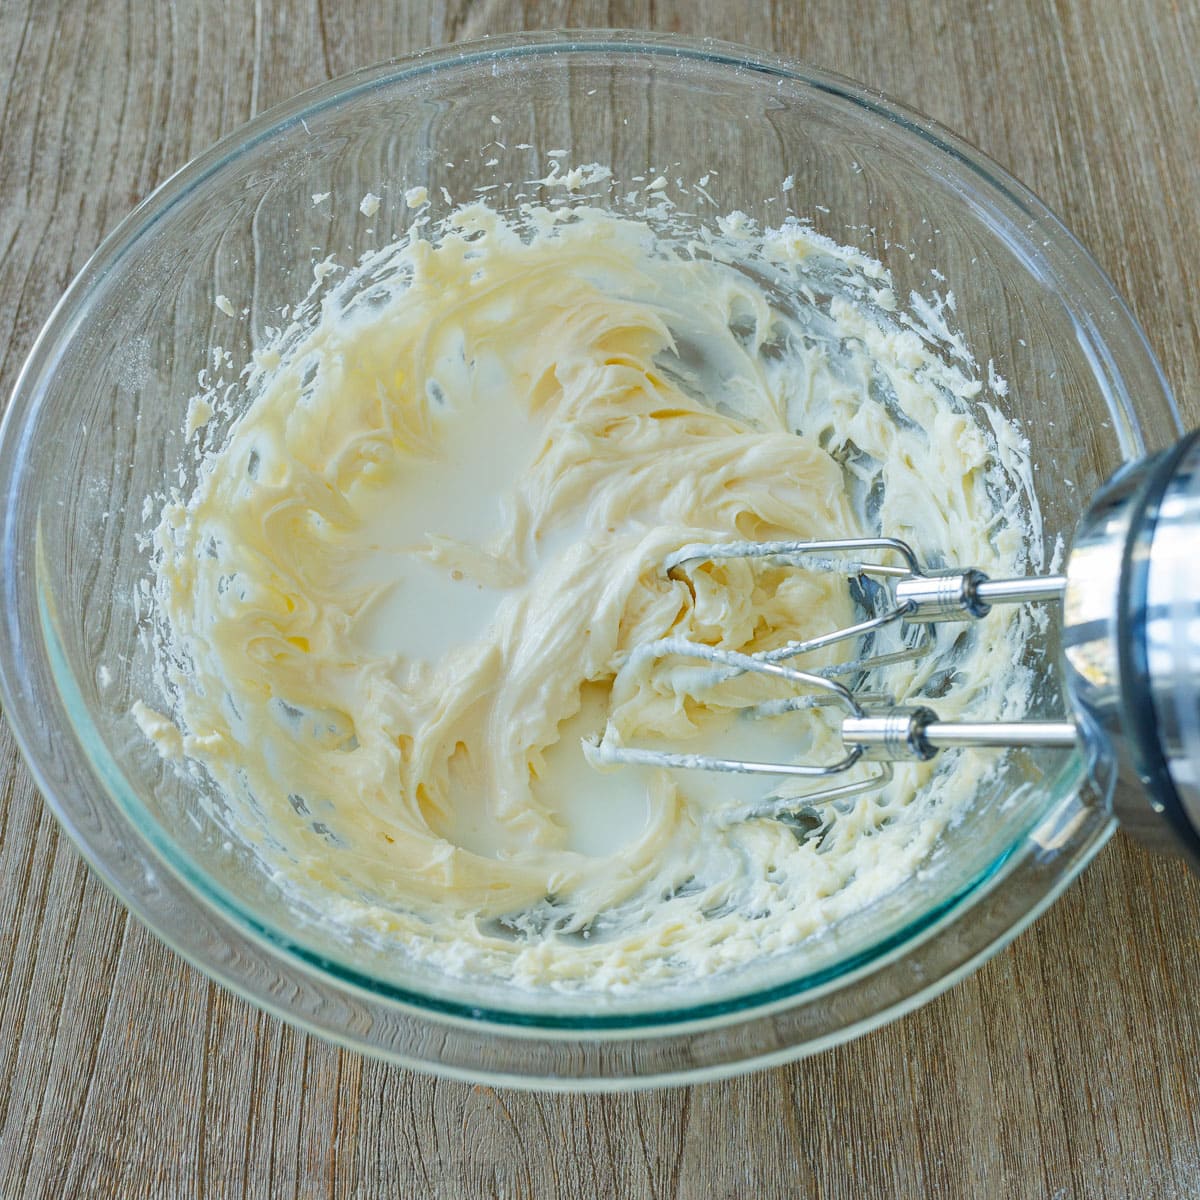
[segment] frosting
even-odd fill
[[[756,777],[596,765],[595,740],[767,759],[840,758],[835,713],[820,708],[748,720],[746,706],[788,695],[775,682],[714,672],[703,664],[631,653],[667,636],[746,653],[849,624],[855,611],[844,575],[746,559],[693,563],[668,575],[663,560],[689,543],[887,533],[911,539],[929,560],[1019,570],[1029,542],[1019,437],[973,419],[982,390],[965,349],[925,311],[903,312],[882,266],[795,223],[763,232],[738,214],[687,233],[578,204],[505,216],[475,204],[374,254],[251,365],[244,402],[182,489],[162,505],[154,540],[160,676],[170,719],[141,703],[134,716],[164,753],[203,767],[226,824],[304,904],[451,972],[492,974],[533,986],[621,988],[726,968],[795,945],[892,890],[920,865],[988,767],[978,755],[901,768],[887,789],[828,806],[784,805],[785,819],[758,814],[806,785]],[[994,613],[976,629],[939,631],[934,655],[879,671],[872,685],[899,699],[937,691],[940,716],[1019,716],[1024,692],[1013,664],[1022,629],[1012,614]],[[829,650],[795,663],[809,670],[838,657]]]

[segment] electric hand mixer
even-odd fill
[[[1126,829],[1154,849],[1184,855],[1200,866],[1200,429],[1163,453],[1129,464],[1101,488],[1077,526],[1064,575],[994,581],[973,568],[924,570],[909,544],[887,537],[810,542],[745,542],[684,547],[663,563],[668,572],[711,559],[748,558],[845,571],[860,594],[867,588],[886,598],[869,617],[847,628],[757,654],[743,654],[670,638],[635,649],[635,656],[700,658],[727,676],[751,671],[795,684],[797,696],[757,707],[774,712],[831,704],[841,706],[842,757],[829,763],[761,762],[620,746],[604,741],[591,749],[596,761],[836,780],[861,761],[878,764],[870,777],[826,784],[800,797],[805,805],[835,800],[884,786],[894,762],[926,760],[946,747],[1070,747],[1080,742],[1115,766],[1112,811]],[[928,624],[982,618],[993,605],[1040,601],[1061,604],[1062,674],[1073,720],[1008,722],[942,722],[930,705],[871,707],[872,695],[852,690],[836,677],[867,678],[868,670],[929,649]],[[829,645],[868,638],[889,625],[908,634],[903,648],[809,672],[788,662]],[[900,563],[830,560],[846,552],[896,558]]]

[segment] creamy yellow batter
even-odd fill
[[[165,504],[155,538],[162,680],[171,720],[140,704],[139,721],[164,752],[200,763],[224,798],[224,821],[257,848],[282,885],[329,915],[450,972],[493,974],[536,986],[630,987],[731,966],[797,944],[894,888],[923,860],[987,766],[968,755],[946,770],[906,766],[888,790],[814,812],[798,823],[744,816],[778,788],[771,780],[636,768],[599,771],[584,754],[585,738],[764,757],[837,757],[832,717],[816,711],[748,722],[736,710],[777,690],[747,678],[693,693],[677,662],[626,670],[615,706],[610,687],[635,646],[669,635],[747,652],[843,625],[853,616],[844,577],[731,560],[666,577],[662,560],[687,542],[852,535],[879,529],[914,539],[926,556],[998,571],[1022,566],[1018,439],[1003,425],[987,435],[970,413],[982,388],[922,323],[900,311],[883,268],[794,224],[762,234],[736,214],[702,237],[674,239],[647,223],[576,205],[506,217],[476,204],[431,230],[417,227],[332,293],[318,319],[263,355],[248,382],[252,400],[200,467],[193,489]],[[1018,714],[1014,624],[996,614],[955,651],[958,672],[937,702],[941,716]],[[947,668],[947,650],[921,663],[889,669],[880,683],[898,697],[916,693]]]

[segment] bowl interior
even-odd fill
[[[35,352],[8,423],[5,538],[13,694],[30,713],[26,737],[47,778],[65,777],[54,798],[69,820],[121,854],[148,843],[147,871],[164,868],[258,939],[348,984],[436,1010],[518,1024],[634,1027],[713,1014],[820,987],[918,934],[1020,852],[1026,833],[1080,783],[1079,759],[1047,752],[1014,754],[990,777],[922,874],[827,938],[750,969],[679,989],[624,997],[534,996],[501,983],[448,981],[387,948],[355,941],[314,908],[299,912],[199,799],[197,782],[162,764],[129,715],[134,700],[153,697],[144,583],[150,571],[145,538],[158,516],[143,502],[169,484],[186,489],[185,412],[201,381],[238,383],[213,347],[244,365],[314,283],[314,265],[330,255],[344,265],[398,237],[413,219],[405,191],[427,188],[435,217],[474,197],[503,209],[558,192],[540,182],[559,168],[598,162],[612,168],[616,185],[585,186],[571,198],[636,212],[628,193],[661,175],[677,212],[703,222],[738,209],[766,226],[794,216],[839,242],[855,244],[892,271],[898,296],[954,293],[949,322],[961,331],[986,381],[990,369],[1010,386],[990,401],[1028,436],[1046,540],[1044,567],[1096,486],[1127,458],[1171,437],[1171,410],[1138,334],[1084,253],[1049,216],[954,141],[836,81],[734,60],[718,47],[547,42],[437,55],[363,73],[269,116],[196,162],[124,224],[82,274]],[[1031,714],[1061,715],[1054,622],[1028,646],[1028,662],[1042,664]],[[70,784],[72,759],[85,761],[104,794],[80,797]],[[359,208],[367,192],[381,199],[372,215]],[[232,298],[232,317],[214,305],[217,294]]]

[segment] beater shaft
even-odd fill
[[[1077,730],[1072,722],[942,722],[930,707],[894,707],[848,715],[841,723],[841,741],[848,752],[858,751],[863,758],[880,761],[923,761],[931,758],[941,749],[960,747],[1036,747],[1069,748],[1076,742]]]
[[[998,603],[1023,603],[1043,601],[1062,601],[1066,586],[1066,577],[1061,575],[998,580],[985,578],[976,589],[979,599],[988,606]]]
[[[926,726],[924,733],[929,743],[939,749],[964,746],[987,747],[1069,748],[1076,743],[1079,733],[1075,724],[1069,721],[978,722],[935,722]]]
[[[962,620],[966,617],[984,617],[994,604],[1025,603],[1043,601],[1061,601],[1066,584],[1065,577],[1053,576],[994,580],[975,569],[951,569],[906,574],[899,578],[894,587],[895,602],[903,620],[912,623],[925,623]]]

